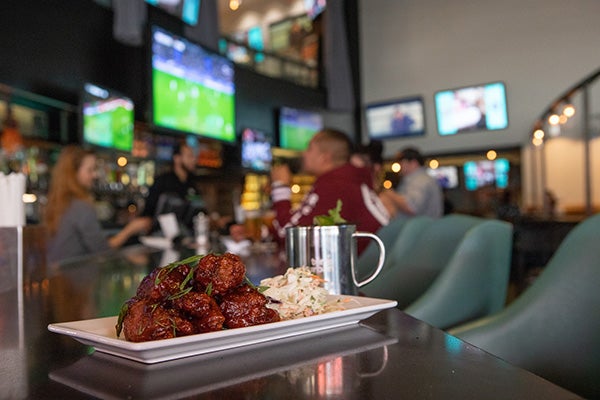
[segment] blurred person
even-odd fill
[[[10,155],[15,153],[18,151],[23,149],[24,145],[23,139],[19,131],[17,122],[12,113],[12,109],[9,104],[7,107],[7,114],[5,119],[3,123],[3,127],[0,133],[0,149],[3,149],[6,153]]]
[[[193,148],[184,142],[177,145],[173,152],[172,164],[170,170],[156,177],[154,184],[150,187],[143,210],[139,217],[134,220],[137,223],[145,225],[145,230],[150,231],[157,227],[156,221],[157,213],[160,213],[161,201],[161,195],[168,194],[175,196],[186,202],[190,202],[199,196],[196,186],[196,177],[194,173],[197,161]]]
[[[438,218],[442,216],[444,212],[443,196],[442,189],[436,179],[428,175],[424,166],[425,161],[424,158],[418,150],[411,147],[407,147],[399,153],[398,158],[401,167],[400,172],[402,179],[396,190],[390,189],[382,191],[379,196],[385,206],[392,217],[402,214],[409,216],[422,215]]]
[[[390,129],[392,133],[403,133],[410,132],[415,122],[411,116],[404,113],[400,107],[397,107],[392,118],[391,122]]]
[[[285,228],[291,226],[311,226],[315,216],[328,214],[329,210],[336,208],[338,199],[342,201],[341,215],[348,223],[355,224],[358,231],[375,233],[380,227],[388,223],[389,217],[383,205],[372,188],[372,180],[368,169],[356,167],[350,163],[352,143],[345,133],[332,129],[323,129],[313,136],[302,156],[303,171],[315,176],[316,180],[296,211],[291,209],[291,191],[290,187],[292,175],[288,166],[284,164],[273,167],[271,173],[272,184],[271,195],[276,216],[273,224],[277,236],[282,242],[285,237]],[[358,249],[360,253],[368,243],[359,240]]]
[[[91,254],[122,246],[131,237],[146,228],[144,224],[132,223],[125,227],[114,236],[107,238],[97,218],[92,191],[93,184],[97,176],[96,167],[96,156],[92,151],[83,149],[77,146],[67,146],[62,151],[53,170],[48,195],[48,201],[44,214],[44,222],[48,233],[47,252],[47,262],[52,263],[73,257]]]
[[[350,163],[357,167],[365,167],[371,171],[373,188],[376,192],[379,192],[381,188],[382,178],[384,173],[383,168],[383,143],[379,140],[372,140],[366,145],[359,145],[350,158]]]

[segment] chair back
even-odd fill
[[[452,329],[450,333],[480,348],[588,398],[600,398],[600,242],[600,213],[578,224],[565,238],[542,272],[529,288],[499,313]]]
[[[403,215],[399,215],[393,219],[386,225],[380,228],[376,233],[383,243],[387,253],[400,234],[406,223],[411,217]],[[359,276],[368,276],[375,268],[379,259],[379,249],[377,245],[374,241],[370,240],[369,243],[365,249],[360,255],[357,260],[356,266]]]
[[[496,220],[487,220],[471,228],[464,237],[449,262],[426,291],[404,311],[411,315],[441,329],[446,329],[453,326],[500,311],[505,305],[510,273],[512,246],[512,223]]]
[[[402,309],[409,305],[425,291],[448,262],[465,234],[472,227],[484,220],[478,217],[459,214],[451,214],[438,219],[423,216],[415,217],[408,222],[394,243],[384,265],[384,269],[378,278],[364,287],[362,291],[368,296],[392,299],[398,301],[398,308]]]

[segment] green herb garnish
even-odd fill
[[[188,294],[192,289],[191,285],[190,287],[189,287],[171,295],[167,297],[167,300],[174,300],[182,297]]]
[[[323,215],[315,216],[313,220],[314,225],[324,226],[328,226],[340,224],[343,224],[347,222],[341,215],[342,202],[339,198],[337,201],[336,208],[329,210],[327,215]]]
[[[125,302],[122,306],[119,314],[117,323],[115,327],[116,331],[116,336],[119,337],[122,330],[124,318],[128,311],[129,302]]]
[[[191,279],[191,275],[190,275],[197,265],[200,260],[205,256],[203,255],[194,255],[183,260],[176,262],[171,263],[166,266],[162,267],[160,272],[156,275],[154,284],[158,286],[161,282],[164,276],[168,275],[169,273],[179,266],[187,264],[195,264],[191,269],[190,273],[186,278],[184,282],[185,283]],[[161,274],[164,270],[164,274]]]

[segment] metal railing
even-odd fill
[[[229,58],[237,64],[246,66],[261,74],[274,78],[281,79],[300,85],[312,88],[318,88],[320,85],[319,70],[318,62],[314,60],[304,60],[299,55],[289,54],[265,50],[257,50],[250,47],[243,43],[227,37],[222,37],[219,45],[221,53]]]

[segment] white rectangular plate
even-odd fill
[[[122,338],[117,338],[115,328],[117,317],[110,317],[53,324],[47,325],[50,331],[70,336],[84,344],[92,346],[98,351],[149,364],[244,346],[358,323],[381,310],[397,306],[397,301],[354,296],[330,296],[333,301],[340,299],[345,309],[308,317],[254,326],[153,341],[137,343],[129,342]]]

